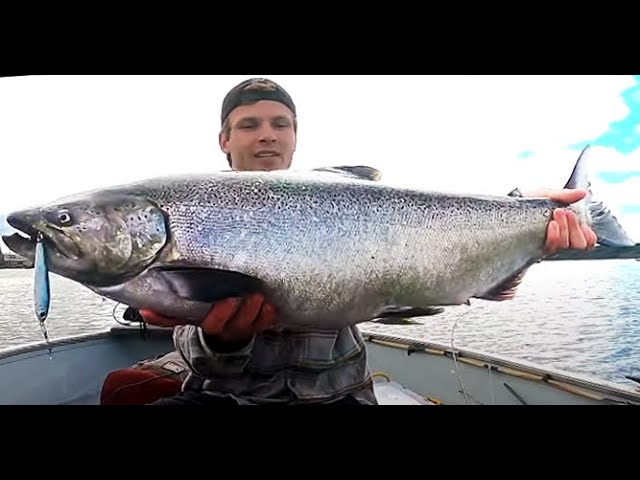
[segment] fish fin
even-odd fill
[[[366,166],[335,166],[333,167],[322,167],[313,169],[313,171],[333,173],[366,180],[375,181],[380,180],[382,172],[372,167]]]
[[[517,292],[517,290],[523,279],[530,267],[530,264],[520,271],[508,278],[503,282],[482,295],[476,297],[476,298],[490,301],[499,301],[510,300],[514,298]]]
[[[588,144],[581,152],[575,164],[571,175],[564,187],[566,189],[581,189],[588,190],[590,186],[590,182],[588,178],[586,160],[586,154],[590,146]]]
[[[208,303],[212,303],[230,297],[242,297],[249,294],[263,291],[263,283],[257,278],[237,272],[213,269],[183,268],[159,268],[158,271],[169,287],[178,297]]]
[[[636,376],[626,375],[626,378],[640,384],[640,376]]]
[[[372,320],[372,323],[384,325],[417,325],[421,323],[417,322],[408,318],[399,317],[397,318],[380,318]]]
[[[575,165],[571,175],[564,188],[571,189],[580,189],[588,191],[586,197],[575,205],[576,213],[580,216],[587,214],[590,218],[591,227],[597,236],[597,241],[600,245],[618,247],[626,247],[635,246],[636,242],[630,238],[617,219],[611,212],[608,207],[601,202],[594,199],[587,171],[587,152],[589,144],[582,151]],[[585,205],[587,212],[584,212]]]
[[[424,307],[390,306],[384,308],[377,316],[378,320],[390,319],[432,316],[443,312],[445,308],[437,307],[430,307],[432,306]]]

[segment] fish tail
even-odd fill
[[[570,207],[577,215],[580,222],[591,226],[597,237],[599,245],[618,247],[626,247],[635,246],[636,242],[632,240],[616,218],[605,204],[595,199],[591,187],[591,182],[589,181],[586,162],[586,153],[589,146],[587,145],[582,151],[575,165],[572,173],[564,188],[573,189],[580,189],[585,190],[587,194],[584,199],[570,206]]]

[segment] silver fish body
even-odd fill
[[[221,172],[209,175],[156,179],[85,194],[44,207],[9,215],[8,222],[28,234],[42,232],[48,244],[50,270],[80,282],[100,294],[133,307],[152,309],[161,314],[198,322],[217,299],[261,290],[277,309],[279,325],[291,328],[333,329],[378,318],[388,310],[464,304],[471,298],[502,300],[511,298],[526,269],[543,257],[546,230],[555,207],[570,207],[543,199],[452,194],[395,188],[376,181],[379,172],[365,167],[342,167],[304,172]],[[613,243],[633,243],[602,205],[585,202],[572,206],[584,222],[590,222],[590,212],[596,211]],[[29,241],[13,237],[4,241],[29,256]],[[568,186],[584,182],[579,160]]]
[[[251,174],[235,178],[215,177],[208,181],[191,180],[186,183],[164,183],[166,197],[158,194],[160,190],[149,189],[142,196],[155,200],[166,213],[172,240],[157,265],[201,268],[237,272],[261,281],[254,290],[265,290],[269,301],[277,307],[281,324],[333,328],[377,318],[388,306],[409,306],[454,305],[466,302],[470,297],[482,295],[509,276],[542,256],[546,226],[555,204],[544,200],[524,201],[513,198],[487,198],[410,192],[359,181],[346,182],[311,176]],[[171,316],[200,318],[211,305],[207,302],[191,314],[192,286],[182,284],[180,279],[166,280],[172,273],[153,268],[145,274],[136,276],[126,284],[101,289],[102,294],[136,307],[147,306],[153,295],[153,309]],[[181,287],[185,294],[178,297],[169,293]],[[216,281],[215,275],[209,279],[205,271],[201,282]]]

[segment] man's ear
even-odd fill
[[[219,132],[219,145],[221,149],[225,154],[229,154],[228,140],[225,136],[223,132]]]

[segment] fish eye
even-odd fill
[[[58,214],[58,221],[63,225],[70,224],[72,220],[71,215],[66,211],[60,211]]]

